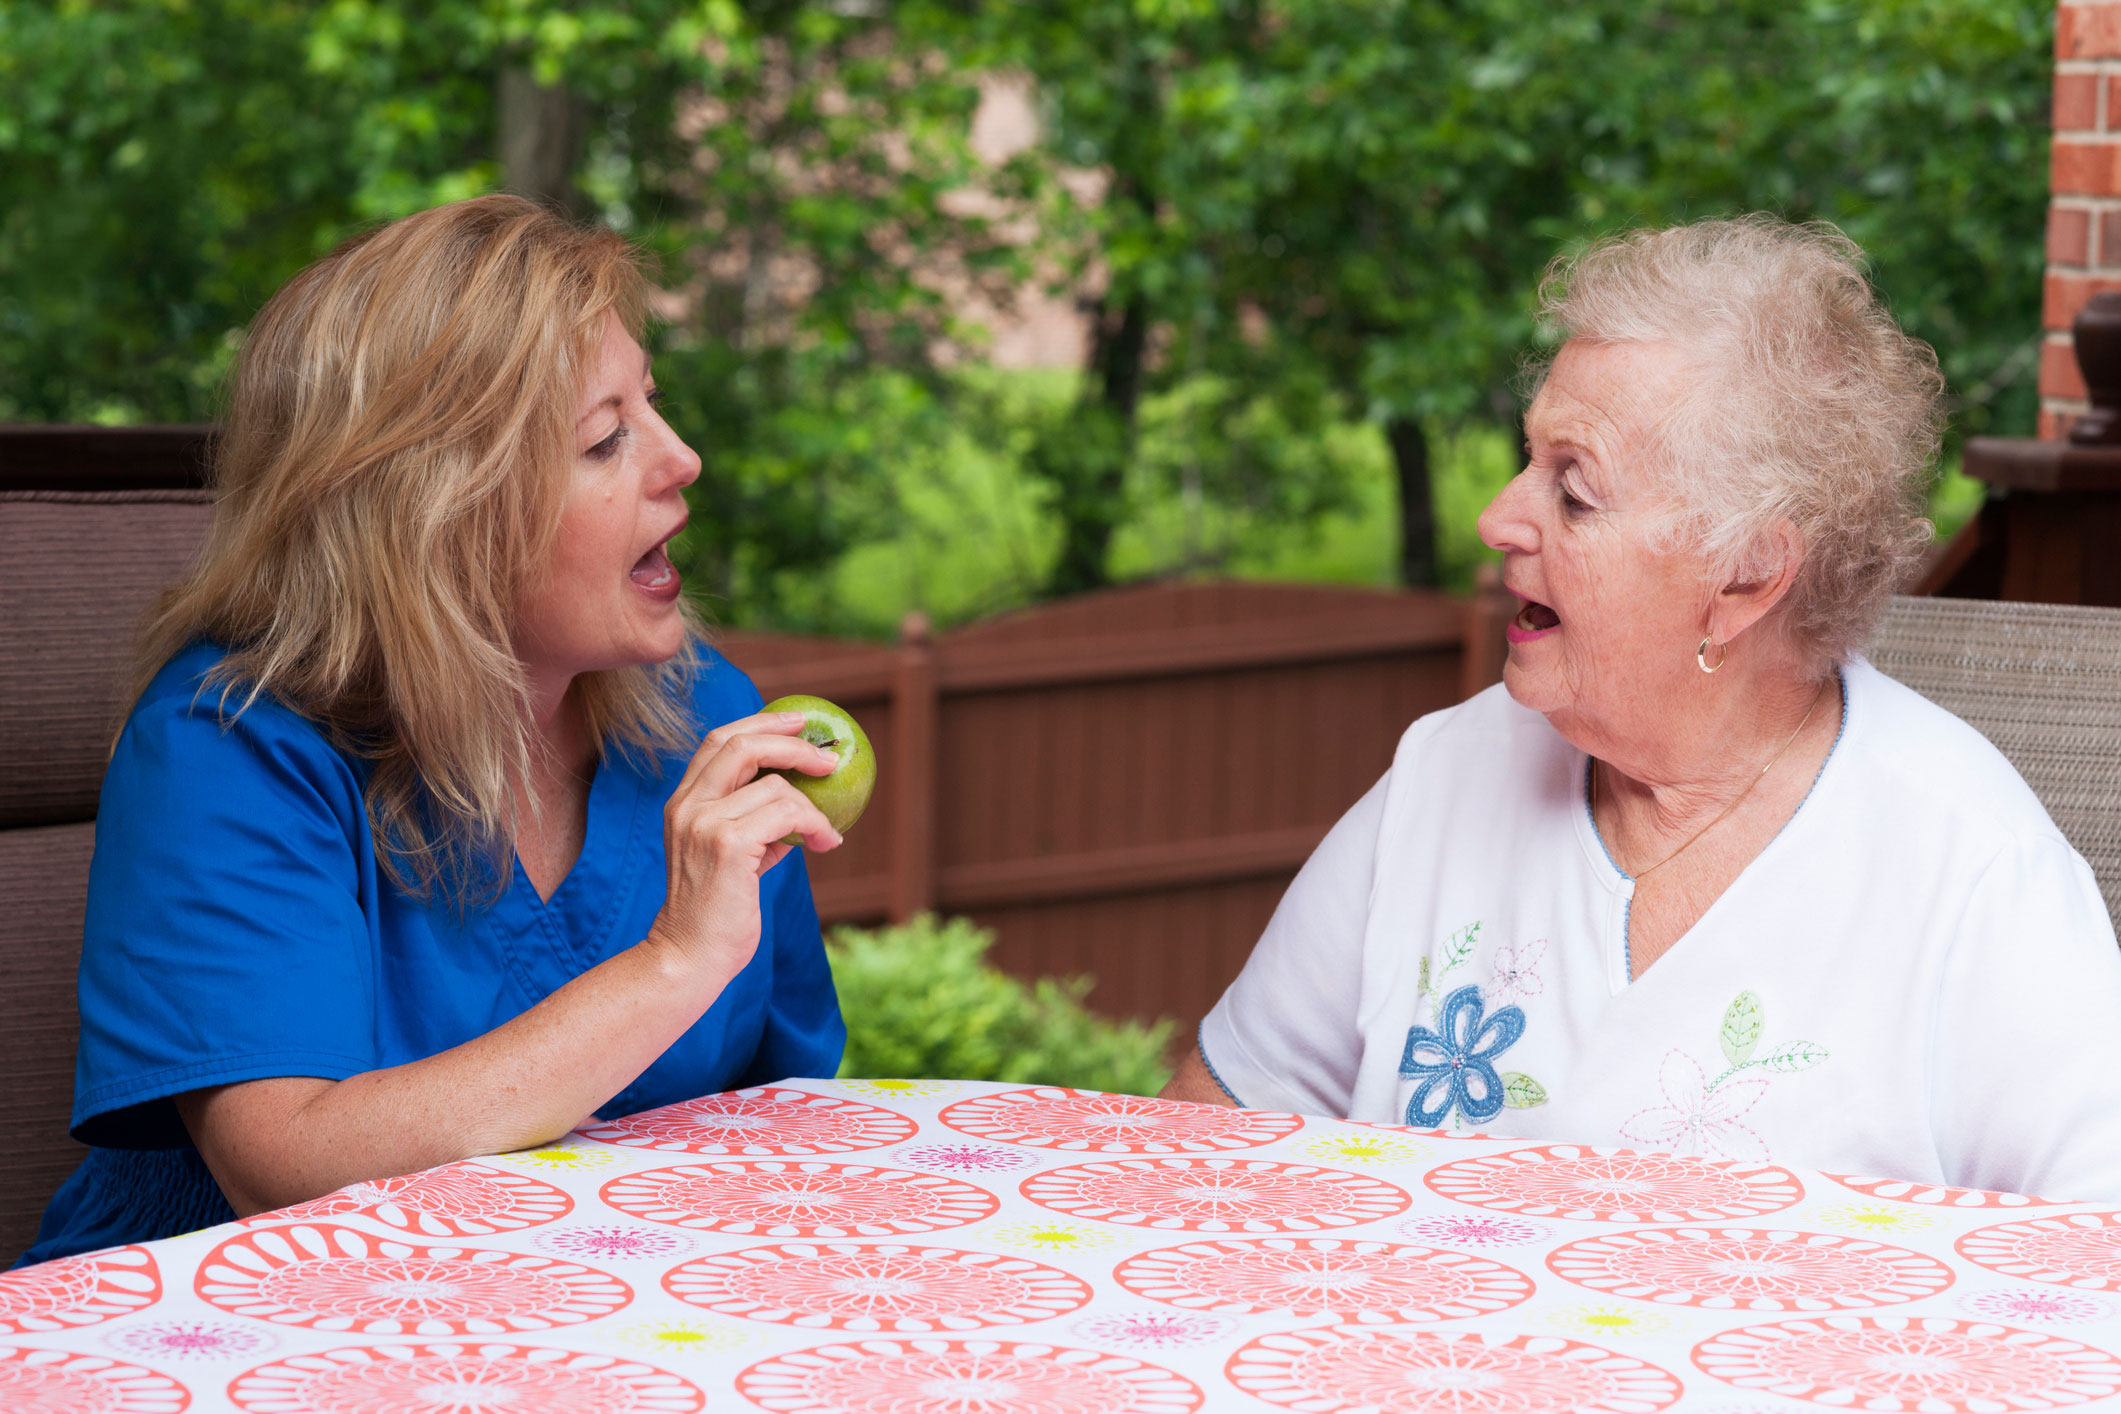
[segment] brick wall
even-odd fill
[[[2039,383],[2041,398],[2040,436],[2058,438],[2087,405],[2068,330],[2073,318],[2092,294],[2121,288],[2121,0],[2065,0],[2058,9],[2052,119],[2051,198],[2047,238],[2047,273],[2043,305],[2044,342]]]

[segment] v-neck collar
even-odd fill
[[[1635,877],[1625,872],[1611,852],[1597,826],[1590,796],[1592,760],[1587,753],[1575,752],[1580,764],[1573,772],[1576,835],[1590,858],[1599,883],[1622,900],[1619,941],[1618,985],[1612,988],[1615,996],[1638,981],[1633,972],[1630,944]],[[1790,833],[1834,765],[1856,713],[1854,681],[1866,665],[1851,665],[1837,669],[1841,692],[1841,713],[1836,735],[1804,796],[1783,824],[1685,932],[1669,946],[1659,960],[1669,959],[1737,892],[1760,863]]]
[[[640,827],[642,792],[638,769],[621,751],[608,751],[597,763],[591,779],[582,849],[550,897],[541,899],[518,858],[511,856],[511,885],[489,912],[486,925],[494,930],[519,980],[533,998],[540,998],[615,952],[608,933],[641,880],[628,876],[627,861],[638,861],[637,838]]]

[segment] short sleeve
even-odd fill
[[[796,849],[770,871],[764,884],[768,891],[762,911],[769,919],[773,961],[772,985],[757,1049],[739,1085],[752,1086],[794,1077],[830,1078],[837,1073],[847,1039],[802,852]]]
[[[1242,1106],[1345,1117],[1351,1105],[1361,1054],[1358,1020],[1363,954],[1375,857],[1386,800],[1386,781],[1381,780],[1336,824],[1293,881],[1240,974],[1202,1024],[1199,1038],[1203,1058],[1219,1082]]]
[[[1929,1101],[1942,1171],[1954,1186],[2031,1194],[2061,1200],[2121,1201],[2121,951],[2091,871],[2082,858],[2059,839],[2037,839],[2011,847],[1990,865],[1976,885],[1945,967],[1931,1047],[1934,1080]]]
[[[375,1067],[374,951],[361,895],[375,886],[359,778],[311,725],[277,705],[262,701],[224,725],[211,690],[194,702],[189,684],[138,706],[119,740],[104,780],[90,877],[79,987],[81,1024],[72,1133],[83,1142],[114,1148],[171,1148],[187,1141],[168,1097],[207,1086],[290,1074],[342,1079]]]

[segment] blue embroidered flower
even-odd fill
[[[1506,1102],[1503,1082],[1492,1062],[1518,1040],[1526,1027],[1521,1008],[1509,1004],[1486,1016],[1479,986],[1467,985],[1452,991],[1442,1004],[1436,1030],[1418,1026],[1410,1029],[1399,1073],[1400,1077],[1421,1080],[1408,1101],[1405,1123],[1426,1128],[1440,1127],[1455,1108],[1465,1119],[1482,1122],[1498,1114]]]

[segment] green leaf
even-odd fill
[[[1546,1091],[1536,1080],[1521,1072],[1510,1071],[1502,1074],[1505,1105],[1510,1108],[1525,1109],[1536,1107],[1545,1103],[1548,1097]]]
[[[1430,994],[1433,990],[1430,960],[1425,956],[1420,960],[1418,974],[1418,993],[1423,994]]]
[[[902,924],[873,930],[835,928],[825,947],[849,1030],[840,1075],[847,1078],[973,1078],[1154,1095],[1168,1079],[1172,1024],[1109,1020],[1083,1005],[1089,978],[1025,980],[1002,972],[985,960],[994,935],[963,918],[939,919],[924,914]]]
[[[1737,1067],[1745,1064],[1757,1046],[1764,1026],[1764,1011],[1760,999],[1752,991],[1744,991],[1737,996],[1726,1011],[1720,1031],[1721,1048],[1730,1065]]]
[[[1455,970],[1469,960],[1477,945],[1481,924],[1477,921],[1449,936],[1444,948],[1440,973],[1448,973]]]
[[[1787,1074],[1808,1070],[1829,1058],[1829,1052],[1823,1047],[1809,1041],[1790,1041],[1775,1047],[1755,1063],[1774,1073]]]

